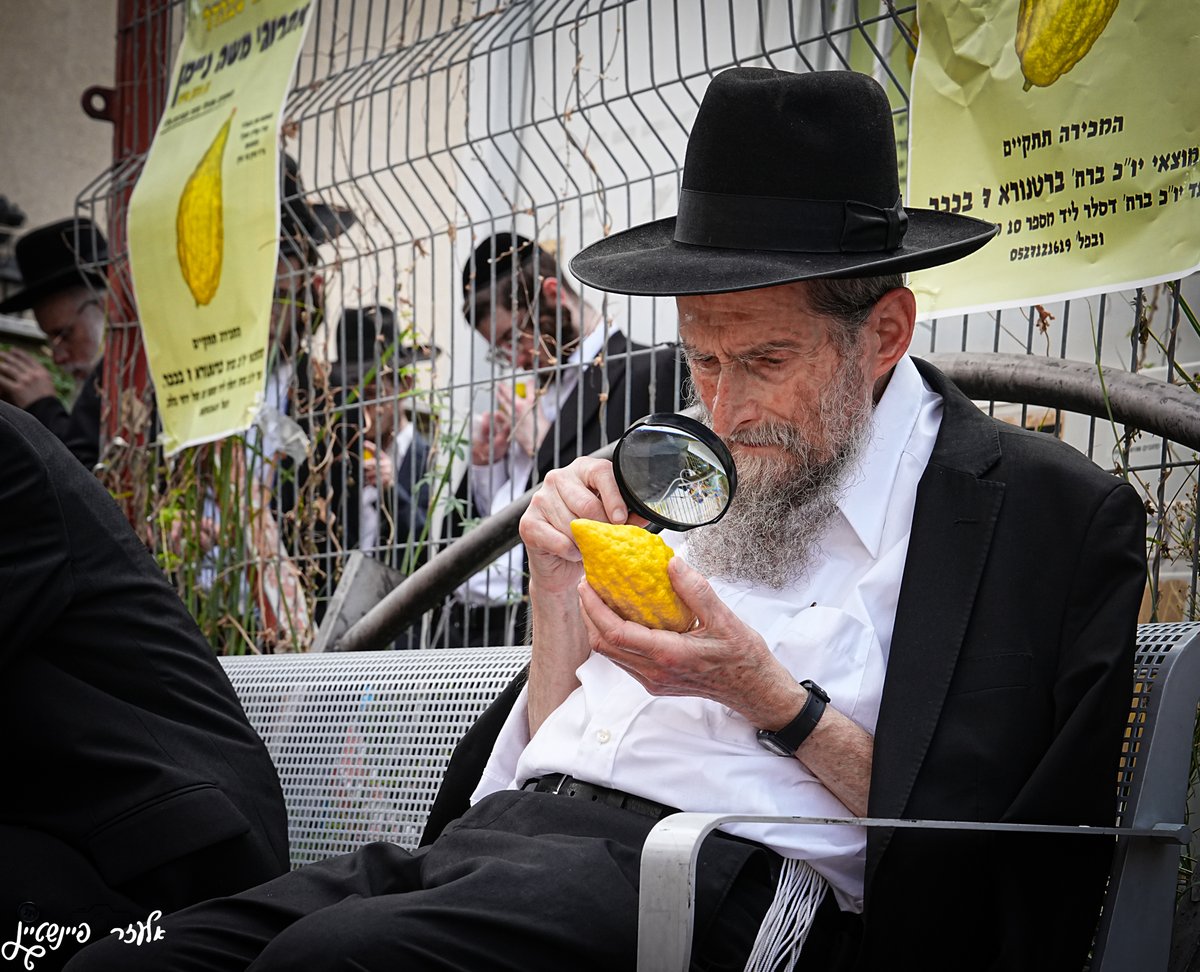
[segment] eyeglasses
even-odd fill
[[[534,342],[536,329],[531,318],[526,317],[505,334],[497,336],[495,342],[489,348],[486,354],[487,360],[493,365],[499,367],[510,367],[514,365],[516,360],[516,351],[522,344]],[[543,336],[541,344],[545,345],[545,340]]]

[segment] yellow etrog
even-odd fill
[[[637,526],[611,524],[577,518],[570,523],[574,539],[582,554],[585,573],[590,585],[613,611],[623,618],[649,627],[681,632],[690,629],[695,616],[676,594],[670,582],[666,566],[674,553],[661,537]]]

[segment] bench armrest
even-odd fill
[[[703,839],[720,824],[737,822],[836,825],[906,829],[933,829],[1137,838],[1188,844],[1191,834],[1186,824],[1180,823],[1127,828],[956,821],[842,817],[785,817],[705,813],[677,813],[664,819],[654,826],[643,847],[640,876],[637,972],[685,972],[689,969],[694,915],[694,879],[697,856]]]

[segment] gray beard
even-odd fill
[[[702,573],[778,590],[803,580],[820,559],[823,535],[868,439],[872,403],[858,369],[849,368],[821,395],[816,437],[807,436],[795,425],[767,422],[748,432],[735,433],[726,440],[735,456],[737,471],[737,491],[726,516],[717,523],[687,533],[686,559]],[[783,451],[769,457],[739,452],[735,444],[781,446]],[[692,404],[700,406],[702,422],[711,426],[711,415],[694,396]]]

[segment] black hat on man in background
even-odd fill
[[[919,270],[957,260],[984,245],[1000,228],[994,224],[958,214],[906,207],[901,204],[891,105],[883,89],[871,77],[848,70],[801,73],[746,67],[723,71],[709,83],[689,137],[682,176],[678,215],[615,233],[578,252],[570,268],[582,282],[601,290],[625,294],[663,296],[728,292],[773,286],[813,278],[873,276]]]
[[[434,345],[398,345],[394,311],[389,307],[378,305],[344,309],[338,324],[336,339],[339,357],[334,369],[333,384],[345,386],[356,385],[375,369],[375,374],[391,374],[418,362],[434,358],[439,352]]]
[[[307,264],[316,263],[316,247],[331,241],[345,232],[357,222],[356,214],[347,207],[331,205],[309,198],[306,192],[296,159],[284,152],[282,159],[281,186],[281,255],[296,256]]]
[[[23,284],[22,288],[0,303],[0,312],[8,313],[30,308],[41,299],[73,286],[87,286],[101,291],[105,285],[103,273],[97,268],[108,261],[107,242],[93,221],[85,218],[69,218],[30,230],[16,241],[14,253]]]

